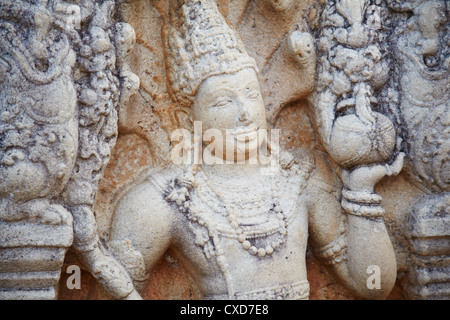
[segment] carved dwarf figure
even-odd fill
[[[308,240],[316,253],[330,268],[340,280],[359,296],[369,298],[382,298],[388,295],[396,281],[396,262],[392,246],[384,224],[381,197],[374,192],[374,185],[386,175],[398,173],[402,167],[404,154],[399,154],[391,165],[376,164],[337,170],[343,183],[325,171],[330,169],[327,161],[307,153],[299,160],[281,151],[276,175],[261,175],[262,164],[239,163],[238,159],[248,159],[259,151],[265,143],[252,143],[256,130],[267,129],[265,108],[257,79],[257,68],[253,59],[249,57],[239,38],[219,13],[213,0],[186,0],[173,3],[170,22],[165,31],[168,76],[172,99],[191,109],[196,121],[201,121],[203,130],[216,129],[224,137],[225,143],[215,138],[213,156],[217,158],[215,164],[183,167],[169,167],[149,172],[148,178],[131,189],[119,202],[113,219],[108,246],[133,279],[136,289],[140,290],[148,278],[149,273],[165,252],[169,252],[189,271],[205,299],[308,299],[309,293],[305,257]],[[378,266],[381,271],[381,290],[372,290],[366,286],[369,266]],[[219,164],[226,153],[231,154],[232,164]],[[271,152],[276,152],[276,148],[272,145]]]

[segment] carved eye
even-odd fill
[[[251,100],[255,100],[258,99],[260,94],[259,93],[257,90],[250,90],[247,95],[247,98]]]
[[[213,105],[212,107],[216,108],[219,107],[225,107],[230,105],[232,101],[230,101],[232,100],[227,98],[224,98],[217,100]]]

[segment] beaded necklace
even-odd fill
[[[173,180],[164,190],[166,201],[173,203],[177,206],[179,211],[184,214],[192,222],[189,226],[196,236],[196,244],[202,247],[207,258],[214,256],[219,267],[225,278],[229,299],[234,298],[235,293],[229,266],[225,253],[221,245],[220,237],[236,238],[244,249],[253,255],[262,258],[269,256],[286,241],[288,222],[295,217],[298,196],[306,186],[310,174],[314,166],[305,162],[304,169],[300,169],[297,164],[289,165],[288,170],[281,170],[279,174],[273,175],[270,183],[272,194],[271,207],[268,211],[268,217],[276,217],[278,224],[275,228],[273,223],[263,229],[244,232],[245,227],[239,224],[235,206],[224,198],[217,190],[204,171],[199,167],[206,184],[201,183],[191,174],[186,175],[182,178]],[[212,210],[227,218],[229,225],[234,232],[230,232],[220,227],[218,222],[200,208],[191,207],[191,193],[195,189],[202,202]],[[294,186],[292,206],[288,211],[288,216],[284,213],[280,203],[280,190],[281,178],[287,181],[290,177],[295,177],[290,185]],[[251,238],[263,237],[278,234],[278,238],[265,247],[258,247],[250,242]],[[201,185],[206,185],[214,196],[208,200],[202,196]],[[221,205],[216,205],[212,208],[211,203],[220,200]],[[262,201],[259,201],[259,208],[263,207]],[[198,224],[200,229],[195,228],[193,224]],[[222,209],[227,209],[224,215]]]
[[[257,255],[262,258],[273,253],[276,250],[286,241],[287,231],[287,218],[280,204],[279,193],[279,189],[280,183],[278,175],[273,175],[270,183],[272,194],[271,199],[272,206],[269,211],[269,215],[275,215],[278,221],[278,226],[274,226],[274,223],[269,223],[268,229],[258,232],[259,233],[265,235],[272,233],[271,230],[276,229],[279,236],[278,239],[273,241],[264,247],[258,247],[250,242],[250,235],[244,233],[244,228],[239,223],[237,217],[237,209],[235,203],[228,201],[210,180],[204,171],[200,170],[202,173],[205,180],[206,184],[209,189],[219,201],[222,205],[216,206],[216,208],[211,208],[210,201],[204,197],[200,191],[199,196],[204,203],[213,210],[223,215],[227,218],[229,224],[237,235],[237,239],[241,244],[242,247],[252,255]],[[220,207],[225,208],[226,212],[225,214],[219,209]]]

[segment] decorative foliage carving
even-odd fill
[[[35,4],[24,1],[13,1],[1,0],[0,5],[0,80],[1,84],[0,107],[0,228],[23,229],[10,237],[2,233],[0,244],[10,260],[19,259],[20,266],[16,271],[27,277],[27,271],[33,269],[28,260],[20,261],[12,243],[25,232],[30,235],[18,244],[24,250],[42,252],[42,262],[52,258],[47,251],[54,247],[64,249],[57,252],[54,272],[58,275],[43,283],[39,277],[46,277],[46,272],[38,273],[34,282],[22,280],[22,275],[12,284],[0,283],[0,295],[9,298],[22,298],[21,290],[41,289],[30,295],[36,298],[56,298],[55,290],[66,249],[74,242],[75,247],[85,258],[85,251],[99,250],[95,219],[92,210],[100,178],[107,163],[117,135],[117,110],[137,88],[138,80],[127,68],[126,56],[134,37],[133,29],[122,22],[116,25],[111,17],[114,9],[114,1],[95,2],[87,1],[77,5],[61,1],[42,1]],[[94,269],[93,264],[98,264],[98,259],[87,259],[88,268]],[[102,277],[103,270],[96,270]],[[57,245],[53,239],[61,239]]]

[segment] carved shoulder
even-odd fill
[[[111,228],[111,241],[122,240],[129,240],[133,247],[144,254],[147,250],[149,246],[153,247],[157,246],[165,250],[169,247],[172,236],[172,230],[174,222],[174,215],[173,211],[165,200],[164,191],[151,179],[139,185],[130,190],[120,201],[116,209]]]

